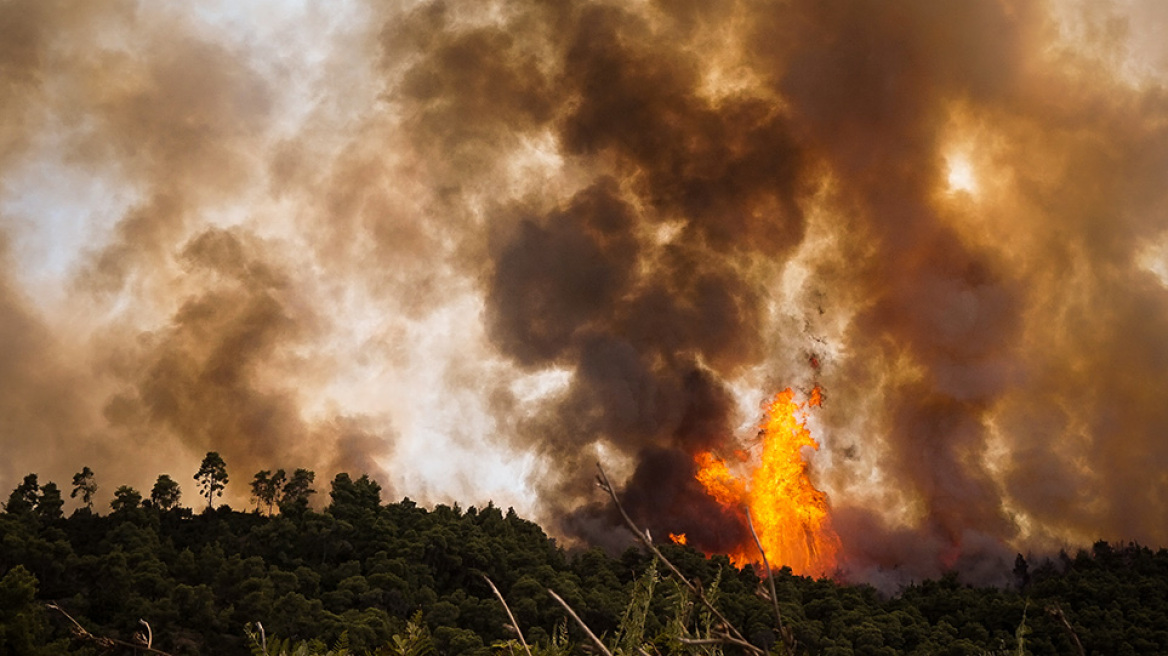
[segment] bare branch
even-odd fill
[[[769,585],[770,594],[779,628],[781,632],[783,627],[783,622],[780,609],[778,603],[776,590],[774,584],[772,573],[767,556],[754,527],[751,514],[749,508],[745,508],[745,512],[749,529],[762,558],[763,564]]]
[[[626,523],[638,540],[643,544],[662,562],[670,569],[673,573],[713,614],[727,630],[726,641],[738,645],[759,656],[765,656],[766,652],[760,648],[748,642],[745,638],[705,596],[701,587],[695,584],[682,574],[675,565],[664,556],[652,541],[647,531],[641,531],[624,509],[602,466],[597,463],[599,473],[597,479],[599,487],[608,493]]]
[[[598,462],[597,466],[599,471],[598,480],[598,486],[609,494],[618,510],[627,524],[641,543],[645,545],[653,554],[669,567],[672,572],[693,592],[698,592],[696,586],[685,577],[670,561],[663,556],[652,540],[647,530],[643,532],[636,525],[623,508],[601,465]]]
[[[1085,650],[1072,626],[1067,619],[1061,608],[1057,603],[1046,607],[1047,613],[1053,617],[1059,620],[1064,628],[1073,640],[1076,646],[1078,652],[1081,656],[1085,656]]]
[[[582,620],[568,604],[562,598],[549,588],[548,592],[557,602],[561,604],[570,615],[598,647],[605,656],[613,656],[609,650],[603,643]]]
[[[532,656],[531,650],[526,642],[523,634],[512,612],[507,603],[491,579],[483,573],[483,577],[491,588],[493,592],[503,606],[510,620],[512,627],[518,635],[520,641],[528,656]]]
[[[780,636],[788,652],[794,654],[796,645],[792,636],[785,629],[778,601],[773,575],[767,556],[754,527],[750,510],[746,507],[745,512],[751,534],[762,557],[774,610]]]
[[[94,635],[84,628],[81,624],[58,605],[49,603],[45,607],[59,612],[73,624],[73,633],[77,638],[93,642],[104,649],[119,646],[162,656],[173,656],[168,653],[151,647],[124,641],[118,639]]]

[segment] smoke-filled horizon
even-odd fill
[[[335,472],[370,473],[396,498],[516,505],[562,536],[599,543],[621,539],[592,483],[597,460],[621,480],[628,507],[658,535],[681,531],[707,550],[741,541],[742,523],[724,516],[693,478],[695,453],[748,448],[764,402],[783,388],[822,386],[827,402],[808,421],[820,450],[807,453],[814,482],[828,494],[845,570],[862,579],[930,576],[953,566],[975,577],[1022,552],[1109,538],[1168,545],[1168,92],[1168,54],[1159,41],[1168,13],[1158,2],[806,1],[484,2],[202,3],[196,9],[119,0],[85,3],[9,0],[0,5],[0,489],[10,489],[28,471],[64,486],[83,465],[96,470],[103,499],[122,483],[146,489],[160,472],[172,474],[195,505],[193,474],[206,450],[221,452],[233,477],[227,500],[243,507],[251,474],[261,469],[315,468],[320,489]]]

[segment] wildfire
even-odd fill
[[[708,452],[697,454],[696,461],[698,468],[696,477],[708,494],[724,506],[730,507],[740,505],[747,494],[746,485],[732,474],[725,462]]]
[[[802,447],[819,448],[805,424],[806,414],[802,405],[795,401],[794,392],[789,388],[775,396],[759,428],[762,451],[748,473],[748,481],[734,475],[725,462],[710,452],[699,453],[695,458],[697,469],[696,477],[708,494],[726,508],[738,511],[743,508],[749,509],[756,532],[770,562],[777,567],[787,565],[797,574],[824,575],[834,570],[839,544],[838,538],[831,527],[826,495],[811,484],[801,452]],[[754,544],[743,544],[729,556],[738,565],[761,560]],[[823,396],[816,386],[806,404],[809,408],[821,405]]]
[[[687,537],[685,533],[675,534],[670,532],[669,537],[672,542],[679,545],[683,545],[683,546],[687,544]]]

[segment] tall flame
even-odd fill
[[[701,452],[695,457],[696,477],[708,494],[729,510],[749,509],[756,532],[769,561],[777,566],[789,566],[796,574],[827,575],[835,568],[840,542],[831,527],[826,495],[811,483],[801,451],[806,446],[819,449],[805,424],[806,414],[802,404],[796,402],[794,392],[789,388],[775,395],[759,428],[761,453],[748,474],[749,484],[731,472],[725,461],[709,452]],[[754,544],[743,544],[729,555],[737,565],[761,560]],[[811,394],[806,406],[819,406],[822,401],[822,392],[816,387]]]

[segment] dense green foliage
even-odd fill
[[[102,517],[84,506],[66,519],[60,511],[60,491],[29,476],[12,494],[0,521],[0,654],[101,654],[95,644],[70,637],[70,621],[44,604],[54,602],[93,634],[130,642],[148,621],[156,648],[175,654],[226,654],[271,653],[421,653],[454,654],[521,653],[504,610],[482,575],[494,580],[538,656],[581,653],[588,640],[548,593],[549,587],[563,597],[618,656],[639,652],[721,654],[721,647],[683,645],[678,638],[708,635],[712,619],[688,593],[644,552],[632,548],[616,559],[596,549],[567,553],[534,524],[499,508],[420,507],[409,500],[382,505],[375,481],[340,474],[332,483],[330,505],[320,513],[307,507],[311,475],[301,469],[300,486],[282,498],[270,485],[270,471],[259,477],[256,512],[236,512],[224,506],[197,514],[175,505],[176,493],[153,494],[149,501],[129,487],[118,488],[113,511]],[[803,654],[1015,654],[1053,654],[1076,653],[1076,636],[1088,654],[1168,653],[1168,553],[1130,545],[1118,549],[1101,542],[1090,551],[1030,565],[1019,558],[1016,589],[970,588],[953,575],[911,586],[887,600],[871,588],[776,573],[782,615]],[[690,548],[668,545],[660,548],[690,579],[701,581],[721,612],[753,643],[771,649],[777,640],[773,607],[757,594],[760,581],[751,568],[736,569],[723,557],[708,558]],[[283,513],[267,516],[277,500]]]

